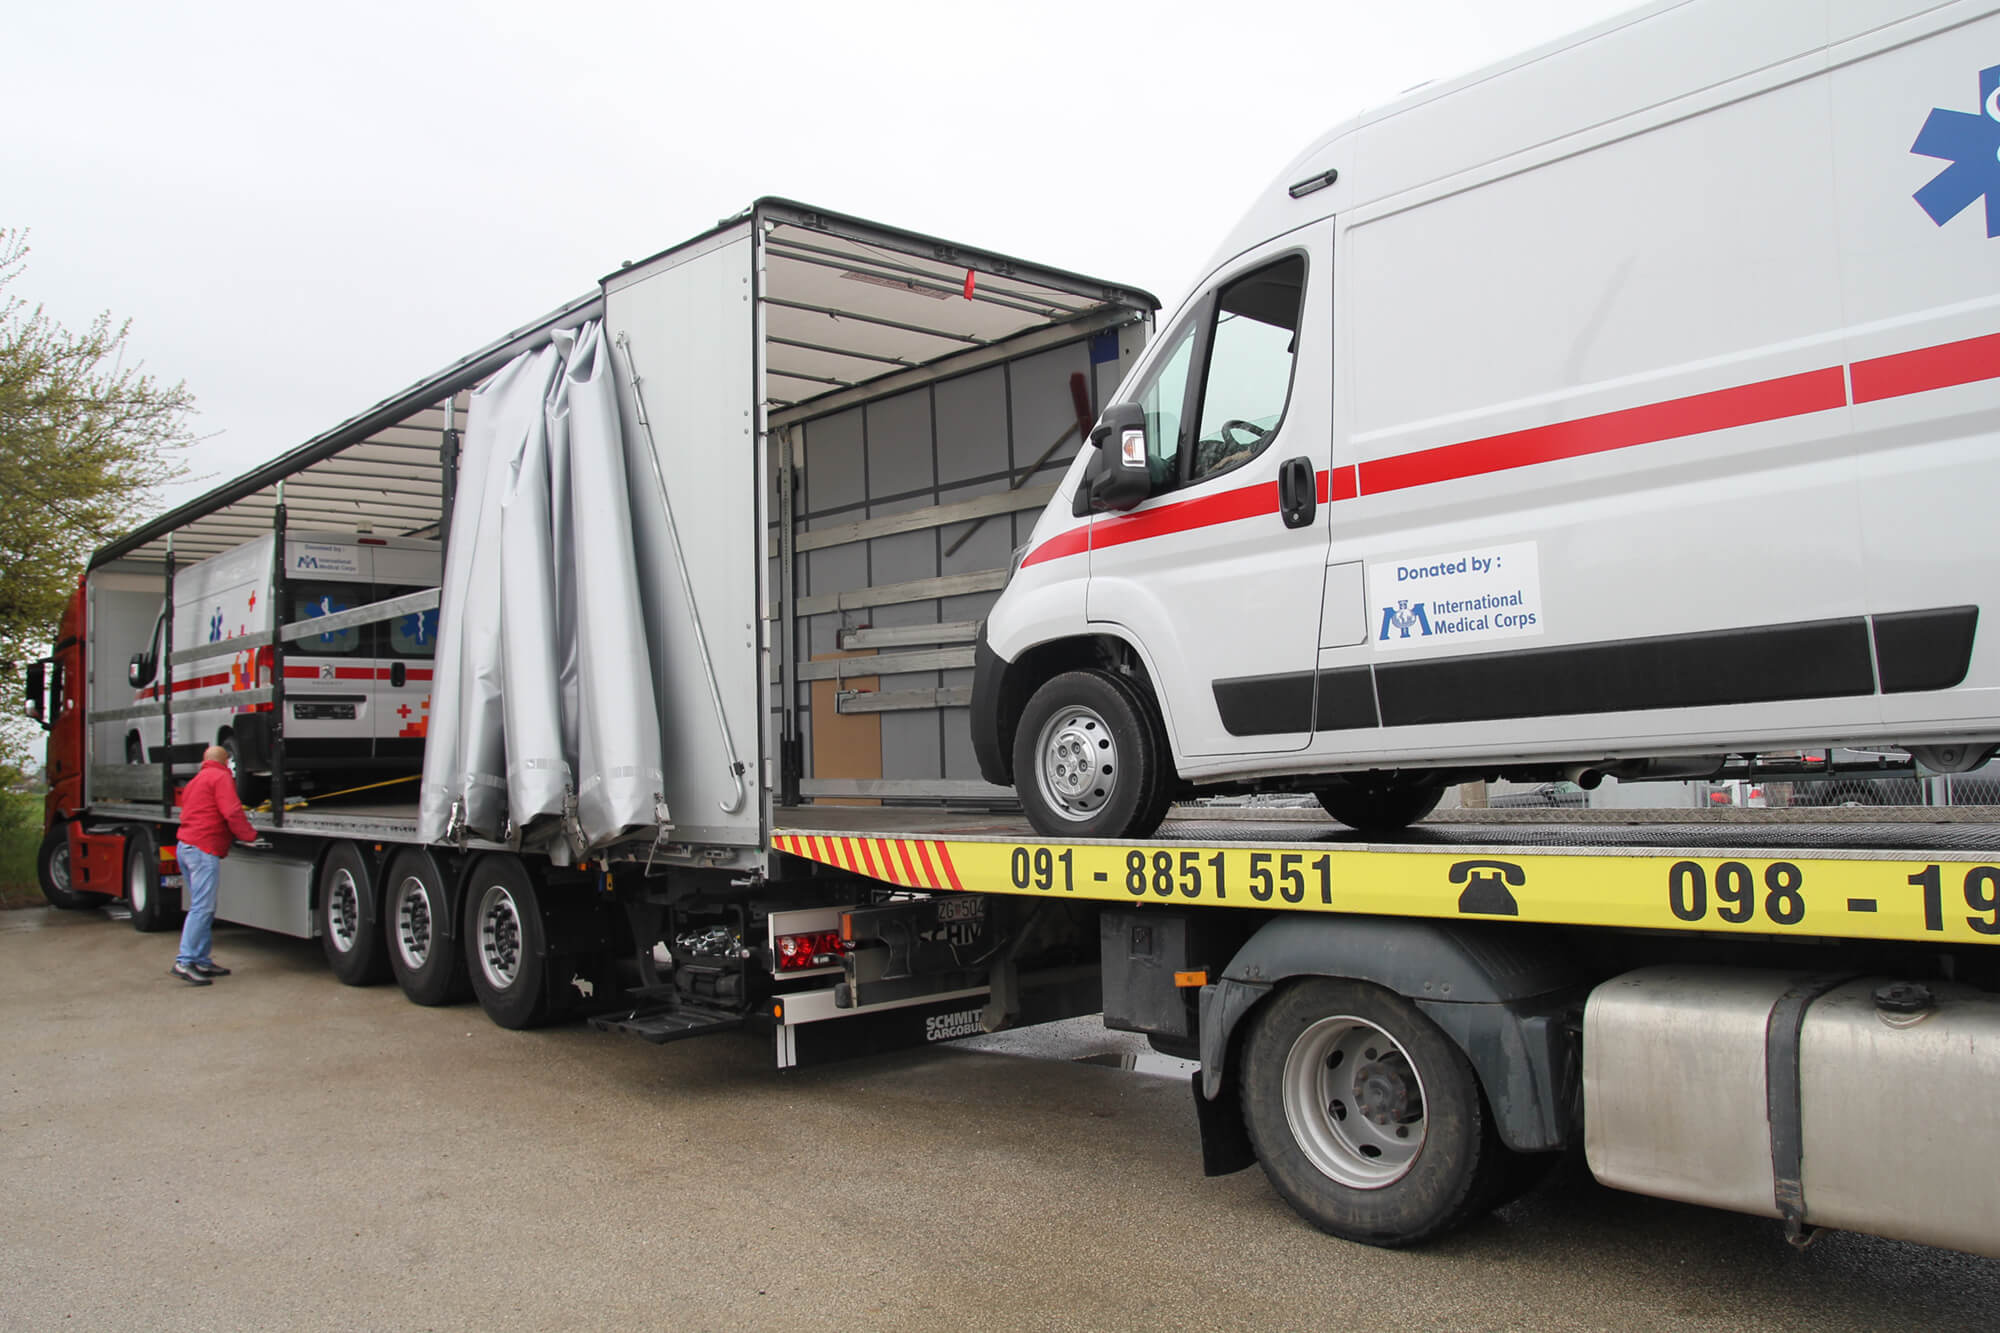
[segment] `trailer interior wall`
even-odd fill
[[[981,783],[969,741],[972,626],[985,615],[1053,487],[1082,443],[1071,391],[1072,376],[1084,376],[1091,415],[1109,398],[1147,336],[1144,323],[1128,324],[808,419],[774,433],[771,512],[780,513],[775,471],[789,443],[794,466],[797,615],[794,640],[800,677],[795,696],[803,749],[803,795],[837,799],[1005,799],[1009,794]],[[877,657],[913,668],[885,674],[870,664]],[[883,532],[890,517],[925,526]],[[951,514],[985,507],[999,510],[948,521]]]

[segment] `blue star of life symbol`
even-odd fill
[[[1951,164],[1913,195],[1915,200],[1938,226],[1943,226],[1981,197],[1985,199],[1987,237],[2000,237],[2000,65],[1979,72],[1979,112],[1971,113],[1941,108],[1933,108],[1911,150],[1914,154],[1948,160]]]
[[[222,638],[223,618],[222,610],[218,607],[211,618],[209,626],[209,642],[217,642]]]

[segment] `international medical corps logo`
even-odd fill
[[[1983,196],[1985,203],[1987,237],[2000,237],[2000,65],[1979,72],[1979,111],[1973,113],[1934,107],[1911,149],[1914,154],[1947,160],[1951,164],[1915,193],[1914,199],[1940,228]]]
[[[1380,631],[1377,639],[1385,641],[1390,639],[1392,629],[1400,631],[1400,637],[1407,640],[1412,636],[1412,629],[1418,630],[1422,636],[1427,637],[1433,633],[1422,601],[1413,603],[1408,599],[1399,599],[1395,607],[1384,607]]]

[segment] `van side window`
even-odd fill
[[[1174,342],[1158,364],[1150,382],[1138,399],[1145,413],[1149,476],[1155,492],[1178,484],[1184,412],[1195,333],[1201,320],[1191,318],[1173,336]]]
[[[1190,481],[1233,469],[1259,454],[1285,414],[1294,365],[1306,267],[1303,256],[1293,255],[1237,279],[1218,292]]]
[[[293,584],[289,590],[292,604],[288,623],[294,624],[348,610],[360,604],[367,589],[341,584]],[[296,641],[294,651],[303,656],[349,655],[357,652],[361,643],[362,627],[351,626],[334,632],[308,636]]]

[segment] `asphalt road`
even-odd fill
[[[595,1329],[1336,1328],[1346,1330],[1993,1329],[2000,1326],[2000,1262],[1841,1233],[1794,1253],[1772,1223],[1605,1191],[1572,1162],[1521,1204],[1417,1253],[1374,1250],[1323,1237],[1294,1217],[1255,1171],[1204,1180],[1184,1083],[1076,1061],[1115,1043],[1066,1031],[1011,1043],[1030,1056],[944,1047],[780,1075],[761,1040],[733,1035],[660,1048],[575,1027],[525,1034],[498,1030],[474,1007],[420,1010],[393,988],[345,989],[325,973],[316,944],[222,928],[216,952],[237,974],[201,991],[168,980],[174,937],[138,935],[122,922],[32,908],[0,918],[0,1329]]]

